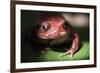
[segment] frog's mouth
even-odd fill
[[[66,32],[62,32],[58,34],[56,34],[56,33],[52,35],[53,34],[39,34],[39,38],[44,39],[51,39],[55,40],[61,38],[66,35]]]
[[[39,38],[44,39],[57,39],[63,37],[63,35],[58,35],[54,34],[56,35],[50,35],[46,36],[42,35],[39,35]]]
[[[58,38],[54,39],[55,38],[49,39],[51,38],[48,39],[47,37],[43,36],[39,36],[38,41],[44,44],[48,44],[49,42],[49,45],[57,45],[61,44],[66,41],[67,34],[66,36],[66,34]]]
[[[51,32],[49,31],[47,32],[42,32],[38,34],[38,37],[44,39],[57,39],[62,37],[67,33],[64,31],[55,31]]]
[[[39,37],[42,39],[56,39],[60,37],[55,35],[50,35],[46,36],[40,35]]]

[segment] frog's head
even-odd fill
[[[67,33],[68,33],[69,28],[68,30],[69,27],[66,28],[66,29],[63,27],[68,24],[69,26],[68,21],[66,25],[66,23],[65,19],[63,17],[55,16],[56,17],[51,17],[44,20],[40,23],[40,27],[38,31],[38,37],[44,39],[56,39],[60,37],[64,37],[62,36],[65,35]]]

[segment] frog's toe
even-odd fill
[[[73,52],[70,50],[60,55],[60,57],[62,57],[66,55],[71,55],[69,56],[73,57]]]

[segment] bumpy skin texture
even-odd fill
[[[66,39],[68,40],[71,39],[70,41],[72,42],[71,46],[68,51],[67,51],[63,54],[59,56],[62,57],[68,54],[72,55],[71,56],[72,58],[74,54],[79,48],[79,38],[77,33],[74,33],[70,27],[70,25],[63,17],[59,16],[52,16],[48,18],[46,18],[46,19],[41,21],[39,30],[38,31],[38,37],[44,39],[55,39],[65,36],[63,35],[67,35]],[[70,36],[71,33],[71,38]]]

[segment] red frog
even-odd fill
[[[79,48],[79,38],[77,33],[71,31],[73,30],[70,28],[70,24],[61,16],[52,16],[48,18],[47,17],[44,21],[43,19],[41,23],[40,22],[40,27],[38,31],[38,37],[44,39],[53,39],[51,40],[56,39],[63,37],[65,34],[66,36],[66,40],[67,38],[68,42],[71,36],[71,40],[69,41],[72,41],[71,48],[70,46],[69,50],[64,53],[65,54],[60,55],[61,57],[66,55],[69,54],[70,54],[72,58],[74,54]]]

